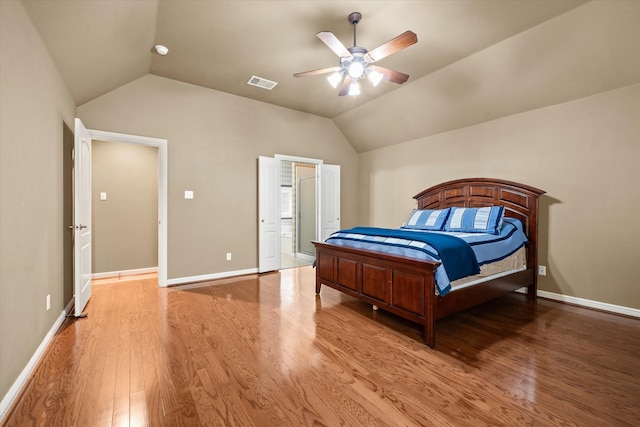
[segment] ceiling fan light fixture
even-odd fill
[[[333,87],[333,88],[337,88],[337,87],[340,82],[342,78],[342,74],[338,72],[331,74],[327,79],[329,82]]]
[[[357,79],[361,77],[364,71],[364,66],[361,62],[357,61],[353,61],[349,66],[348,69],[348,73],[352,78]]]
[[[360,87],[358,83],[354,81],[354,82],[350,84],[348,95],[353,96],[355,97],[361,93],[360,91]]]
[[[374,87],[378,85],[381,81],[383,78],[383,74],[378,72],[379,71],[371,70],[370,71],[368,75],[369,80],[371,81]]]
[[[407,31],[370,51],[356,43],[356,27],[362,18],[362,14],[358,12],[353,12],[348,17],[349,22],[353,25],[353,46],[348,48],[331,32],[325,31],[318,32],[316,36],[340,58],[340,66],[319,69],[293,74],[294,77],[300,77],[324,74],[331,74],[327,79],[335,89],[340,85],[338,96],[351,95],[355,97],[360,94],[360,87],[356,81],[368,77],[373,86],[377,86],[382,80],[397,84],[405,83],[410,75],[371,64],[380,60],[413,44],[417,43],[417,35],[411,31]]]

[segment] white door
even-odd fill
[[[258,215],[259,227],[259,259],[258,272],[261,273],[269,271],[279,270],[281,265],[281,258],[280,237],[281,231],[280,202],[281,162],[277,159],[259,156],[259,161]]]
[[[321,208],[320,217],[320,240],[323,241],[332,233],[340,230],[340,165],[329,165],[323,164],[320,168],[320,180],[321,184],[320,193],[320,204]]]
[[[76,117],[75,122],[74,160],[74,280],[75,317],[80,317],[91,295],[91,276],[92,272],[91,259],[91,142],[91,136],[80,120]]]

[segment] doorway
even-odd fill
[[[72,224],[74,224],[73,187],[73,181],[74,167],[73,162],[74,140],[74,134],[67,124],[63,122],[63,217],[62,225],[64,234],[63,241],[63,299],[65,307],[65,312],[69,313],[74,301],[74,291],[73,260],[74,254],[73,243],[74,233]]]
[[[134,144],[158,148],[157,149],[158,192],[157,197],[157,263],[158,285],[161,287],[167,287],[167,238],[168,234],[167,211],[168,171],[168,153],[167,140],[163,139],[124,134],[119,133],[95,130],[88,130],[93,140],[98,140],[108,142],[116,142]]]
[[[91,172],[92,240],[92,279],[119,278],[152,273],[157,274],[158,258],[158,148],[144,145],[109,141],[94,140],[92,144]]]
[[[316,164],[282,160],[281,165],[281,246],[281,269],[304,266],[313,264],[315,250],[311,242],[316,239],[317,222],[316,217],[316,182],[317,168]]]
[[[293,184],[289,187],[281,185],[281,177],[282,161],[315,165],[315,224],[314,239],[322,241],[332,233],[338,230],[340,226],[340,165],[327,165],[321,160],[282,155],[276,154],[273,158],[259,155],[258,162],[258,273],[264,273],[283,269],[282,261],[281,220],[284,216],[283,211],[292,212],[288,215],[292,220],[291,230],[293,242],[298,242],[293,237],[293,231],[298,229],[293,227],[293,197],[283,197],[283,193],[293,194]],[[298,245],[293,253],[299,256]]]

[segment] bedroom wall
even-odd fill
[[[0,335],[0,400],[4,398],[64,309],[63,262],[63,233],[70,232],[64,227],[63,214],[62,167],[63,123],[73,129],[75,106],[69,92],[20,2],[2,0],[0,4],[0,216]],[[51,310],[46,310],[46,295],[51,295]]]
[[[632,1],[591,2],[442,69],[401,90],[412,89],[412,93],[402,97],[404,103],[397,111],[404,119],[417,124],[397,134],[406,136],[399,144],[362,153],[359,158],[359,223],[377,226],[398,226],[414,205],[412,196],[428,186],[451,179],[480,176],[510,179],[535,186],[548,192],[541,200],[542,209],[539,262],[548,267],[548,275],[540,279],[540,290],[638,309],[640,305],[640,290],[633,267],[639,254],[640,229],[634,213],[640,206],[640,182],[637,171],[640,164],[640,58],[637,54],[637,41],[640,37],[640,3]],[[372,108],[388,109],[402,93],[397,91],[385,99],[386,105],[374,102],[348,113],[350,118],[359,118]],[[500,117],[501,105],[520,104],[525,108],[518,114]],[[425,105],[441,99],[442,91],[455,89],[452,103]],[[479,104],[477,94],[493,92],[493,103]],[[422,113],[424,120],[403,114],[407,105]],[[471,86],[457,85],[465,75],[477,83]],[[367,126],[367,119],[352,121],[354,127]],[[440,128],[435,118],[441,118],[446,127]]]
[[[341,164],[341,187],[342,225],[355,225],[357,207],[356,202],[357,154],[330,120],[160,77],[148,75],[78,107],[77,113],[87,128],[168,139],[168,279],[180,278],[257,268],[258,259],[257,214],[257,157],[279,154],[321,159],[328,164]],[[194,200],[184,200],[184,190],[194,190]],[[233,253],[232,261],[226,261],[226,252]]]
[[[158,148],[128,143],[93,141],[92,148],[92,273],[117,272],[148,268],[156,268],[158,264]],[[100,200],[100,192],[106,192],[106,200]]]
[[[640,228],[637,217],[640,206],[640,179],[637,174],[640,163],[640,83],[574,101],[511,116],[481,124],[364,153],[359,155],[359,223],[387,227],[398,226],[415,206],[412,196],[431,185],[452,179],[468,177],[495,177],[525,183],[547,191],[540,201],[541,217],[539,263],[547,266],[547,276],[540,278],[540,290],[633,308],[640,309],[640,295],[635,268],[639,252]]]

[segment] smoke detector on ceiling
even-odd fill
[[[155,45],[153,50],[158,54],[162,56],[164,56],[168,54],[169,50],[166,46],[158,44],[156,45]]]

